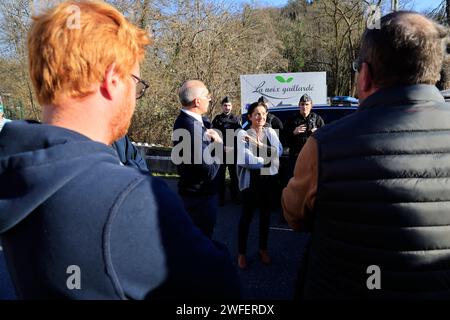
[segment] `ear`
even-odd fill
[[[372,91],[374,87],[373,80],[369,65],[365,62],[363,62],[360,69],[358,79],[358,85],[360,90],[364,92],[370,92]]]
[[[105,72],[104,77],[104,79],[100,86],[100,91],[102,95],[105,99],[112,100],[116,95],[117,90],[119,83],[119,76],[116,72],[115,64],[114,63],[109,66]]]
[[[200,98],[195,98],[193,102],[194,106],[195,107],[199,107],[200,105]]]

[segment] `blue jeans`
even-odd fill
[[[184,207],[191,217],[194,223],[207,237],[211,239],[213,233],[217,215],[218,207],[218,195],[200,196],[187,196],[183,195],[181,197],[183,201]]]

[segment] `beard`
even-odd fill
[[[130,85],[126,91],[126,93],[122,100],[116,113],[113,117],[111,121],[111,145],[115,141],[121,138],[126,135],[130,126],[133,113],[134,113],[135,105],[134,101],[132,100],[131,87]]]

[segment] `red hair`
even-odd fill
[[[123,78],[129,75],[135,64],[141,62],[145,53],[145,47],[151,43],[148,32],[138,28],[126,20],[124,16],[111,5],[98,1],[67,1],[49,10],[41,15],[34,17],[28,36],[29,72],[39,103],[43,105],[56,104],[62,95],[74,98],[80,98],[88,95],[93,92],[92,85],[101,82],[108,67],[115,63],[115,71]],[[79,21],[73,20],[79,17]]]

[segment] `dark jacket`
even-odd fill
[[[278,130],[278,135],[284,128],[282,121],[278,118],[278,117],[271,113],[269,113],[268,112],[266,121],[267,125],[275,130]]]
[[[232,114],[226,115],[224,113],[217,115],[214,119],[211,126],[215,129],[217,129],[221,132],[224,144],[224,146],[228,146],[232,147],[236,144],[235,143],[234,141],[227,141],[227,130],[232,130],[234,131],[242,128],[237,117]]]
[[[289,155],[292,157],[297,157],[307,140],[312,133],[310,129],[316,128],[320,128],[324,125],[324,121],[320,116],[313,112],[311,112],[305,119],[300,113],[293,118],[289,119],[286,123],[283,132],[283,139],[286,145],[289,149]],[[306,125],[307,129],[306,132],[295,135],[293,133],[294,129],[301,125]]]
[[[450,298],[450,179],[450,108],[434,86],[417,85],[380,90],[366,99],[357,112],[323,128],[314,135],[318,145],[318,183],[310,254],[307,262],[303,294],[305,298],[324,299],[368,298],[405,299]],[[369,265],[380,267],[381,290],[368,290],[367,282],[374,271],[368,271]]]
[[[95,142],[80,134],[60,127],[18,121],[7,125],[0,134],[0,233],[7,262],[19,299],[141,299],[148,298],[171,299],[201,298],[208,299],[238,296],[238,279],[228,255],[223,249],[219,249],[196,228],[184,210],[180,200],[163,181],[153,177],[149,174],[121,164],[114,150],[103,144]],[[71,290],[67,285],[72,274],[71,266],[79,266],[81,290]]]
[[[192,196],[202,196],[213,195],[218,192],[218,172],[221,164],[215,162],[210,164],[206,162],[203,156],[205,151],[211,143],[204,138],[205,130],[210,127],[210,123],[204,118],[204,126],[198,121],[181,110],[175,122],[173,129],[175,133],[173,137],[174,151],[175,155],[180,156],[184,158],[181,164],[178,164],[172,156],[172,161],[177,165],[177,169],[180,177],[178,185],[179,195]],[[190,142],[183,142],[183,137],[176,134],[184,132],[190,137]],[[184,146],[183,150],[178,150],[177,147]],[[184,154],[187,150],[189,154]]]
[[[124,137],[116,141],[112,145],[113,149],[116,151],[118,156],[120,160],[125,166],[129,166],[135,168],[146,171],[150,171],[149,170],[146,163],[137,147],[133,145],[131,141],[128,136],[124,136]]]

